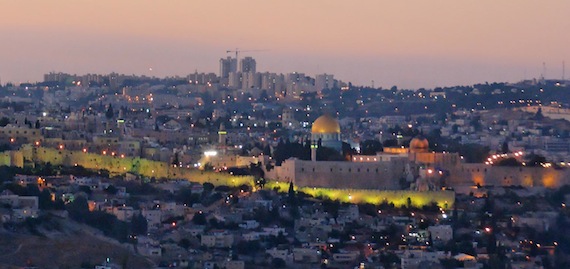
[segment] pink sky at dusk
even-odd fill
[[[115,72],[161,76],[184,75],[194,72],[218,72],[218,60],[230,49],[264,49],[268,51],[241,54],[256,58],[259,71],[282,72],[302,72],[312,76],[318,73],[332,73],[339,79],[361,85],[370,85],[373,79],[376,86],[412,88],[460,85],[489,81],[514,81],[541,76],[542,62],[546,62],[546,77],[559,79],[562,75],[562,61],[566,60],[570,68],[570,15],[570,1],[563,0],[543,1],[518,0],[498,1],[459,1],[455,0],[413,1],[388,1],[372,0],[350,1],[278,1],[256,0],[247,1],[133,0],[110,1],[44,0],[0,0],[0,36],[0,83],[12,82],[41,81],[43,74],[52,71],[82,74]]]

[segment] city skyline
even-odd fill
[[[2,83],[13,82],[41,81],[42,75],[51,71],[75,73],[107,73],[114,72],[158,76],[186,75],[195,71],[219,73],[219,59],[234,55],[226,50],[266,50],[240,54],[240,58],[251,56],[257,60],[257,70],[281,73],[302,72],[312,76],[322,73],[334,74],[336,78],[359,85],[389,87],[412,88],[465,85],[488,81],[515,81],[543,76],[555,79],[562,78],[562,61],[570,59],[570,52],[565,48],[570,43],[563,30],[570,26],[570,19],[564,14],[570,7],[569,2],[555,1],[546,6],[534,1],[518,1],[514,3],[437,1],[426,3],[416,1],[412,4],[366,1],[359,4],[333,1],[326,4],[300,1],[277,3],[251,0],[248,4],[217,1],[199,2],[171,1],[159,4],[151,1],[135,1],[79,3],[65,0],[47,1],[3,1],[5,15],[0,20],[0,33],[7,37],[0,47],[0,78]]]

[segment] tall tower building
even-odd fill
[[[219,74],[221,78],[228,78],[230,72],[237,72],[237,60],[236,58],[232,58],[228,56],[227,58],[221,58],[220,61],[220,74]]]
[[[218,146],[222,151],[224,154],[226,149],[227,143],[227,132],[224,123],[221,123],[219,128],[218,135]]]
[[[241,72],[230,72],[228,76],[228,87],[235,89],[241,89],[242,87],[243,77]]]
[[[251,72],[255,73],[256,71],[256,60],[251,57],[246,57],[241,60],[240,61],[240,72],[244,73]]]
[[[320,93],[323,89],[330,89],[334,88],[335,85],[334,76],[330,74],[322,74],[316,75],[315,80],[315,91]]]

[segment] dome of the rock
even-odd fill
[[[327,114],[321,116],[315,120],[312,126],[311,132],[315,134],[336,133],[340,133],[340,125],[336,119],[331,116]]]

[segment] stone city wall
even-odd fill
[[[20,151],[23,159],[37,163],[45,163],[49,162],[54,165],[61,165],[68,166],[79,165],[89,169],[103,169],[107,170],[112,174],[123,174],[128,172],[147,177],[175,179],[186,179],[191,181],[200,183],[209,182],[216,185],[238,186],[243,184],[248,185],[252,185],[254,180],[252,176],[235,176],[228,174],[203,171],[181,167],[175,167],[167,163],[149,160],[136,157],[126,157],[105,155],[101,155],[87,152],[62,150],[40,147],[24,146]],[[5,163],[6,157],[0,156],[1,163]]]
[[[370,190],[346,188],[342,189],[309,187],[295,187],[295,190],[305,193],[314,197],[321,197],[342,202],[359,203],[369,203],[377,205],[384,203],[392,203],[397,207],[408,206],[408,197],[412,206],[419,207],[430,205],[433,201],[440,207],[446,209],[451,208],[455,201],[455,193],[452,191],[425,191],[425,192],[406,190]],[[274,181],[267,184],[265,188],[277,189],[280,191],[287,192],[289,188],[289,183]]]
[[[493,166],[482,164],[463,164],[450,171],[450,176],[449,185],[474,185],[479,184],[482,186],[488,185],[499,186],[513,186],[536,187],[542,187],[555,188],[569,183],[570,177],[570,169],[561,169],[537,167],[524,167]]]

